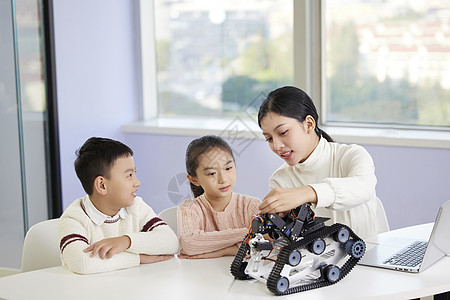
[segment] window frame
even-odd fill
[[[324,0],[292,0],[294,16],[294,34],[293,38],[294,56],[294,85],[303,89],[312,97],[320,116],[318,125],[326,131],[338,142],[378,145],[401,146],[450,149],[450,127],[435,127],[382,124],[329,122],[326,118],[325,80],[324,59],[325,61],[324,33],[325,24],[324,13],[325,9]],[[203,121],[190,117],[181,116],[177,117],[163,117],[158,114],[156,48],[154,26],[154,18],[147,17],[154,15],[154,0],[138,0],[136,6],[136,30],[138,37],[138,70],[141,74],[139,85],[139,121],[124,125],[121,129],[125,132],[134,132],[156,134],[193,135],[218,134],[224,130],[223,126],[224,122],[232,122],[232,119],[220,119],[217,125],[213,125],[212,119],[201,117]],[[248,124],[251,134],[242,134],[243,138],[255,138],[255,133],[263,139],[259,130],[255,129],[254,124]]]

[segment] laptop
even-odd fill
[[[450,236],[447,234],[450,227],[450,201],[446,201],[439,209],[429,240],[427,241],[416,240],[398,237],[399,238],[391,238],[382,242],[373,248],[367,251],[358,264],[362,265],[378,267],[409,272],[421,272],[445,256],[450,254]]]

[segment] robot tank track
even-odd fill
[[[253,218],[249,232],[243,241],[231,265],[230,270],[235,279],[244,280],[253,278],[265,283],[268,289],[276,295],[286,295],[330,285],[339,281],[348,274],[365,253],[365,243],[348,226],[338,223],[328,226],[323,223],[329,219],[319,217],[315,218],[309,204],[304,204],[290,212],[286,217],[282,218],[275,214],[264,214]]]

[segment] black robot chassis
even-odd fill
[[[249,232],[243,241],[233,261],[230,269],[233,276],[238,280],[255,279],[264,282],[269,290],[276,295],[285,295],[304,291],[330,285],[339,281],[348,274],[365,253],[365,243],[347,225],[337,223],[327,227],[324,223],[328,218],[315,217],[309,203],[292,210],[289,214],[282,218],[276,214],[265,214],[255,217],[252,221]]]

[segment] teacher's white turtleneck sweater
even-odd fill
[[[316,148],[304,162],[291,166],[285,163],[273,174],[269,180],[270,189],[277,187],[291,188],[309,185],[314,189],[317,195],[317,203],[313,208],[317,216],[331,218],[326,224],[341,223],[348,225],[355,233],[363,239],[385,231],[389,230],[387,219],[381,202],[376,195],[375,188],[377,180],[375,176],[373,160],[368,152],[362,147],[358,145],[349,145],[329,142],[322,137]]]

